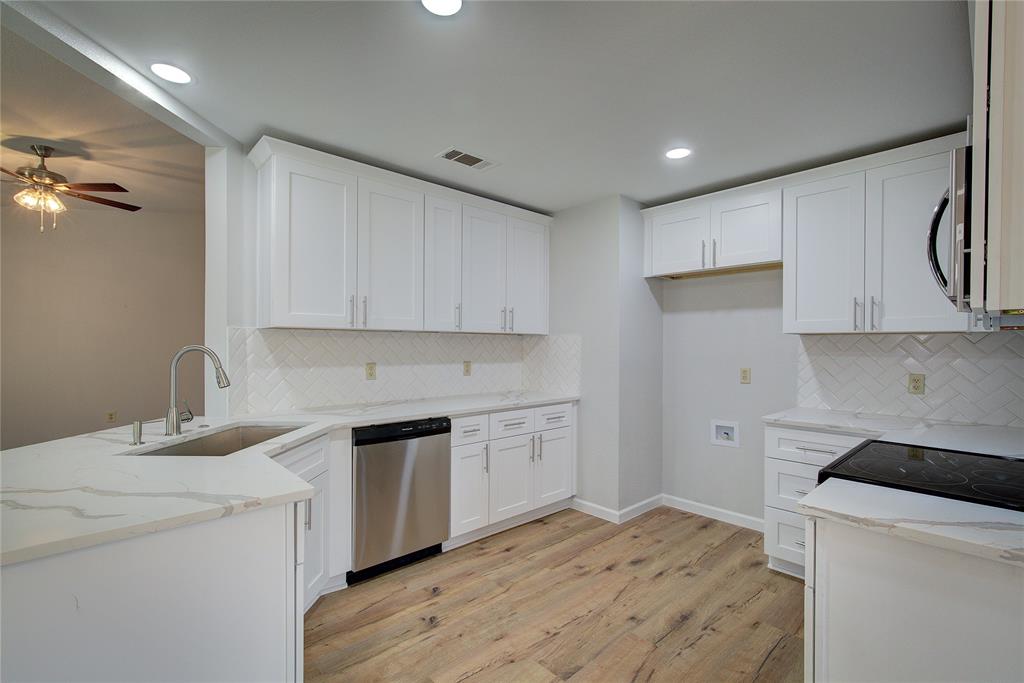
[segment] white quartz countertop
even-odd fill
[[[244,512],[248,510],[294,502],[310,497],[313,488],[272,459],[279,453],[334,430],[420,418],[464,415],[574,401],[580,397],[524,391],[321,408],[284,415],[249,415],[238,418],[197,418],[184,426],[180,437],[163,436],[163,421],[144,424],[144,445],[132,448],[130,425],[0,452],[0,564],[10,564]],[[141,453],[239,425],[287,425],[301,425],[297,430],[223,457],[136,456]]]
[[[838,521],[844,523],[1018,566],[1024,568],[1024,512],[1016,511],[833,478],[832,477],[814,489],[800,501],[799,509],[805,515]]]
[[[764,424],[771,426],[828,431],[862,436],[875,439],[922,446],[987,454],[1024,457],[1024,429],[1018,428],[945,422],[918,418],[834,410],[807,408],[794,408],[762,417]]]

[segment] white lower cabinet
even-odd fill
[[[489,443],[489,523],[495,523],[526,512],[532,508],[533,492],[534,435],[522,435],[495,440]]]
[[[488,523],[489,512],[488,507],[489,494],[487,454],[489,444],[485,442],[452,447],[451,475],[452,479],[451,494],[450,536],[455,537],[479,529]]]
[[[574,404],[564,404],[453,419],[452,424],[450,538],[455,540],[477,531],[476,538],[508,527],[485,528],[571,498],[574,494],[575,448]],[[550,420],[558,424],[557,428],[540,426]],[[506,427],[513,435],[488,439],[506,431]]]
[[[534,464],[534,490],[535,506],[540,506],[567,498],[572,495],[572,429],[567,427],[541,432],[535,435],[536,454]]]
[[[833,432],[775,427],[765,427],[764,534],[764,551],[769,557],[768,567],[791,575],[802,576],[806,562],[807,540],[805,536],[805,519],[798,511],[799,501],[815,487],[819,470],[864,441],[867,437]]]
[[[327,516],[326,512],[327,498],[324,492],[329,474],[325,471],[308,482],[315,488],[315,493],[306,508],[306,516],[304,522],[304,547],[303,578],[304,592],[303,606],[306,610],[314,603],[327,576]]]

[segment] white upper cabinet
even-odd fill
[[[508,332],[527,334],[547,334],[548,327],[548,228],[544,225],[513,218],[509,222],[507,249],[507,278]]]
[[[548,329],[548,218],[542,215],[265,136],[248,155],[257,170],[258,325],[264,327],[546,334]]]
[[[705,201],[685,204],[664,213],[653,216],[650,227],[650,243],[652,275],[660,275],[680,273],[700,270],[708,266],[708,250],[711,237],[710,232],[710,217],[709,206]]]
[[[506,298],[507,242],[508,218],[501,214],[470,206],[463,206],[462,252],[462,330],[474,332],[504,332],[508,325]]]
[[[712,201],[710,217],[711,248],[710,267],[734,267],[782,260],[782,205],[781,190],[775,190],[759,192],[734,192],[726,193]]]
[[[844,332],[864,330],[864,217],[865,173],[859,172],[785,188],[783,201],[784,253],[783,289],[784,293],[784,332],[819,333]]]
[[[929,265],[925,238],[936,206],[950,185],[950,154],[939,154],[868,170],[866,177],[866,229],[865,233],[866,303],[866,331],[906,332],[967,331],[970,321],[970,313],[957,313],[936,282]],[[950,212],[946,211],[937,234],[936,253],[947,273],[950,253]]]
[[[427,195],[425,203],[424,300],[424,329],[431,331],[456,331],[460,329],[461,317],[462,243],[462,204]]]
[[[364,328],[398,330],[422,330],[423,323],[424,194],[371,180],[359,179],[358,232],[358,286],[360,326]]]
[[[282,156],[274,158],[260,169],[258,181],[260,190],[259,239],[261,246],[259,301],[261,325],[268,327],[350,328],[354,325],[353,314],[356,293],[357,243],[357,176]]]

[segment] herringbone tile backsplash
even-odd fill
[[[798,385],[799,405],[803,407],[838,409],[985,424],[1024,427],[1024,331],[981,334],[878,335],[801,335],[798,356]],[[925,373],[926,388],[924,396],[912,395],[907,392],[908,373]]]
[[[229,373],[232,379],[229,396],[230,414],[278,412],[335,405],[522,390],[579,392],[580,338],[575,335],[553,335],[545,337],[502,335],[235,328],[229,331]],[[377,380],[365,380],[365,362],[377,363]],[[472,375],[463,376],[464,360],[472,361]]]

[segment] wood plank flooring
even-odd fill
[[[716,681],[796,681],[802,679],[803,583],[767,569],[759,533],[669,508],[659,508],[618,526],[569,509],[322,598],[305,616],[305,681],[523,682]]]

